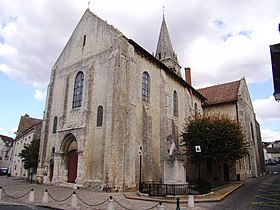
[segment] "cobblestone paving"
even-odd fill
[[[77,200],[78,208],[71,208],[71,196],[74,190],[69,188],[55,186],[51,186],[35,184],[30,184],[28,181],[11,177],[0,176],[0,186],[2,186],[3,190],[1,203],[28,204],[40,206],[48,206],[53,208],[62,209],[84,209],[103,210],[107,209],[108,203],[107,199],[112,196],[115,201],[114,204],[116,210],[120,210],[127,209],[134,210],[157,209],[155,206],[159,203],[157,202],[153,202],[140,200],[136,200],[128,199],[124,197],[123,193],[114,193],[94,192],[86,190],[75,190],[77,196]],[[195,205],[194,210],[207,209],[208,205],[207,203],[200,203]],[[176,209],[176,204],[164,203],[165,209],[170,210]],[[48,203],[43,203],[43,196],[46,189],[49,195],[48,198]],[[34,202],[29,202],[29,195],[32,188],[34,191]],[[182,203],[179,208],[182,210],[189,209],[186,203]],[[102,203],[102,205],[96,205]],[[7,193],[10,197],[6,195]],[[62,200],[66,201],[60,202]],[[66,200],[64,199],[69,198]]]

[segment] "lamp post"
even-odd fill
[[[272,45],[270,47],[271,60],[272,68],[273,79],[274,87],[274,94],[275,100],[279,102],[280,100],[280,43]],[[280,31],[280,23],[278,27],[279,33]]]
[[[142,179],[141,180],[142,170],[142,148],[140,145],[139,150],[139,159],[140,163],[139,178],[139,190],[141,193],[142,189],[142,183],[141,185]]]
[[[273,94],[275,98],[275,100],[279,102],[280,100],[280,92],[276,92]]]
[[[195,149],[196,153],[199,153],[199,177],[198,181],[199,193],[200,191],[201,187],[200,189],[201,186],[199,185],[201,185],[200,176],[200,166],[201,152],[201,147],[202,146],[199,145],[195,146]]]

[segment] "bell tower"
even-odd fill
[[[172,45],[171,41],[167,27],[164,14],[163,13],[163,18],[160,31],[155,57],[163,63],[169,68],[173,71],[179,76],[181,77],[181,71],[180,73],[181,67],[178,61],[177,56],[174,51]]]

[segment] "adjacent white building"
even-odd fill
[[[10,170],[11,176],[21,177],[26,178],[29,176],[28,171],[24,169],[23,163],[21,158],[19,155],[22,150],[26,144],[30,144],[33,139],[36,138],[40,138],[41,130],[41,125],[42,123],[40,119],[32,118],[27,114],[25,114],[25,115],[21,117],[18,128],[17,133],[13,146],[13,152]]]
[[[12,150],[14,139],[10,137],[2,135],[0,135],[0,168],[9,168],[10,166],[10,162],[12,158]]]

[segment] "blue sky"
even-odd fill
[[[90,7],[91,11],[117,28],[126,36],[134,40],[152,54],[155,50],[162,18],[163,6],[166,20],[173,46],[182,67],[191,67],[193,86],[197,88],[238,80],[245,77],[249,88],[256,116],[261,125],[263,141],[280,140],[280,104],[273,99],[273,87],[269,45],[280,42],[280,37],[277,26],[280,22],[280,0],[234,0],[192,0],[188,1],[182,0],[144,0],[140,1],[122,0],[117,1],[109,0],[96,0],[91,2]],[[81,17],[88,6],[88,0],[77,1],[73,0],[28,0],[24,1],[10,0],[0,0],[0,92],[1,96],[0,111],[0,134],[14,137],[13,133],[17,128],[21,115],[28,113],[31,117],[42,118],[45,104],[46,87],[49,81],[50,73],[52,67]]]
[[[8,135],[14,137],[13,132],[17,131],[17,127],[21,116],[27,113],[31,116],[37,118],[42,119],[43,115],[44,106],[45,104],[44,100],[36,100],[34,97],[34,89],[31,87],[17,82],[1,72],[0,73],[0,85],[1,83],[0,94],[2,99],[0,105],[0,117],[1,115],[0,124],[0,129],[1,127],[0,133]]]

